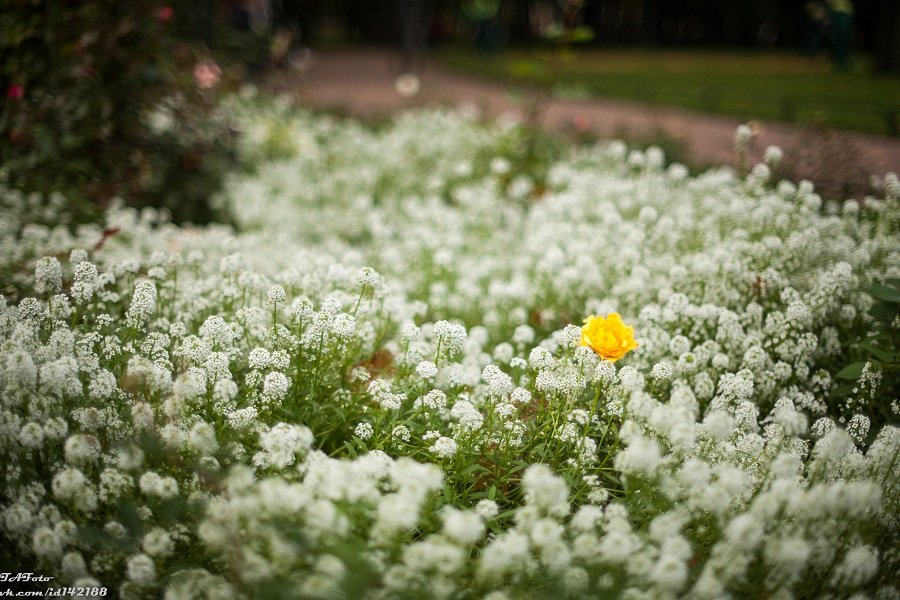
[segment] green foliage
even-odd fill
[[[851,382],[837,388],[834,395],[842,402],[842,406],[848,413],[861,403],[867,403],[879,426],[888,419],[892,409],[889,402],[896,401],[900,387],[900,279],[890,279],[883,283],[870,286],[868,293],[874,301],[868,313],[873,319],[872,327],[863,334],[858,334],[850,345],[850,355],[853,361],[838,372],[835,377],[840,380]]]
[[[76,221],[87,221],[99,215],[113,197],[122,196],[129,205],[165,207],[179,220],[207,221],[216,216],[206,201],[228,166],[233,142],[227,123],[212,118],[217,99],[213,89],[199,89],[194,80],[195,66],[211,59],[208,50],[177,35],[176,28],[184,2],[168,5],[150,0],[69,2],[62,0],[36,0],[21,2],[3,1],[3,35],[0,41],[0,157],[9,181],[24,191],[45,194],[65,189]]]

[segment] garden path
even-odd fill
[[[509,87],[503,84],[454,73],[428,61],[419,74],[421,85],[419,93],[410,98],[402,97],[395,89],[396,78],[401,73],[400,54],[383,49],[313,51],[302,64],[303,68],[279,72],[270,80],[279,90],[292,92],[305,104],[314,108],[333,109],[364,117],[384,116],[401,109],[431,105],[457,106],[468,103],[493,116],[512,113],[523,117],[528,111],[528,103],[514,97]],[[677,143],[696,166],[732,164],[734,130],[742,121],[736,117],[706,114],[679,109],[604,99],[579,100],[546,98],[539,123],[548,130],[572,130],[581,125],[600,137],[618,137],[645,140],[649,143],[661,138]],[[797,157],[792,175],[819,179],[830,176],[845,181],[870,174],[900,173],[900,139],[852,132],[824,132],[778,122],[760,123],[750,156],[751,160],[758,161],[767,145],[781,146],[787,157]],[[529,94],[519,94],[519,98],[528,98]]]

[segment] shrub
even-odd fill
[[[215,112],[217,100],[210,76],[198,86],[194,72],[211,58],[205,48],[175,34],[174,29],[184,2],[167,5],[152,1],[118,2],[114,0],[69,1],[38,0],[5,4],[3,11],[4,36],[0,40],[0,158],[9,182],[20,190],[45,194],[63,190],[71,205],[69,212],[75,221],[86,221],[101,215],[114,197],[120,196],[131,205],[167,208],[177,220],[207,221],[215,215],[206,198],[219,187],[221,176],[229,164],[233,139],[228,122]],[[214,75],[216,67],[207,70]]]

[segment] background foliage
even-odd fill
[[[208,221],[216,216],[206,200],[218,188],[221,176],[232,160],[233,134],[228,122],[216,113],[216,86],[197,87],[194,76],[195,67],[213,58],[200,30],[191,26],[205,3],[97,0],[79,2],[60,0],[2,1],[3,34],[0,45],[0,160],[10,183],[28,192],[64,191],[71,203],[74,221],[88,220],[100,214],[114,196],[121,196],[131,205],[169,208],[176,220]]]

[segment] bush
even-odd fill
[[[70,1],[36,0],[4,6],[4,35],[0,41],[0,137],[0,158],[10,183],[23,191],[45,193],[64,191],[71,204],[70,212],[74,221],[87,221],[102,214],[114,197],[122,196],[129,205],[167,207],[177,221],[207,221],[216,216],[206,200],[219,186],[222,174],[230,163],[233,139],[228,122],[215,113],[217,99],[214,86],[221,73],[204,47],[176,34],[175,28],[183,3],[165,6],[153,1],[119,2],[115,0]]]

